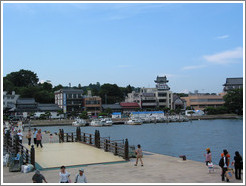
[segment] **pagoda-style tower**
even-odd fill
[[[168,83],[169,82],[166,77],[167,76],[161,77],[157,76],[156,81],[155,79],[156,87],[158,90],[170,90],[170,87],[165,83]]]

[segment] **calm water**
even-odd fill
[[[102,137],[111,137],[111,139],[123,139],[128,138],[130,145],[134,145],[141,144],[143,150],[177,157],[180,155],[186,155],[188,159],[199,161],[204,161],[203,155],[207,147],[210,147],[212,154],[212,161],[217,165],[223,149],[227,149],[232,157],[234,157],[234,153],[237,149],[243,156],[243,120],[231,119],[233,120],[203,120],[179,123],[173,123],[165,124],[167,123],[152,124],[134,125],[136,126],[128,125],[114,125],[111,127],[81,127],[81,132],[92,133],[97,129]],[[68,126],[56,127],[40,127],[43,131],[48,130],[51,132],[58,132],[59,128],[63,128],[65,133],[68,132],[76,132],[76,127]]]

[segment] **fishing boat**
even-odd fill
[[[93,119],[90,124],[90,126],[96,127],[100,127],[104,125],[103,124],[99,119]]]
[[[113,123],[111,118],[104,118],[100,120],[102,121],[101,122],[103,126],[112,126]]]
[[[126,124],[133,125],[141,125],[143,122],[139,119],[131,119],[127,121]]]
[[[85,126],[86,124],[86,120],[82,119],[76,119],[72,124],[72,125],[77,127],[78,126]]]

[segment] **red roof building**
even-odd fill
[[[140,108],[139,104],[135,102],[123,102],[121,103],[120,104],[121,108],[122,106],[123,111],[136,111],[134,110]]]

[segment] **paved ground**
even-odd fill
[[[116,156],[112,153],[108,152],[105,152],[104,150],[96,148],[92,146],[84,144],[77,142],[70,142],[66,143],[44,143],[43,148],[39,147],[37,148],[35,145],[35,161],[43,168],[50,168],[59,167],[62,165],[66,166],[92,164],[110,162],[124,161],[123,157]],[[26,147],[30,147],[26,144],[25,145]]]
[[[191,160],[183,161],[182,159],[148,152],[143,159],[144,163],[144,167],[138,166],[134,166],[135,159],[125,163],[105,164],[92,165],[84,167],[86,176],[89,183],[95,183],[222,183],[220,174],[222,170],[218,167],[216,167],[213,173],[209,174],[207,168],[204,163],[192,161]],[[4,183],[31,183],[31,178],[34,173],[33,172],[25,174],[23,173],[13,173],[8,171],[8,168],[3,168],[3,179]],[[46,178],[48,182],[53,183],[58,183],[59,179],[58,172],[59,174],[59,169],[55,170],[40,171]],[[71,175],[72,180],[74,180],[75,175],[80,167],[74,168],[67,168],[67,170]],[[231,180],[231,183],[242,183],[242,181],[235,180]]]
[[[223,183],[227,183],[221,181],[221,169],[216,165],[213,173],[209,174],[205,163],[188,160],[184,161],[182,159],[174,157],[159,154],[155,154],[150,152],[146,152],[143,159],[144,163],[144,167],[138,166],[134,167],[135,159],[124,163],[102,164],[91,165],[83,167],[85,170],[85,174],[89,183]],[[32,183],[31,177],[34,173],[33,172],[25,174],[20,172],[14,173],[8,171],[8,168],[4,167],[3,170],[3,183]],[[41,172],[46,178],[48,182],[53,183],[58,183],[59,179],[59,169],[55,169],[53,170],[46,170]],[[72,182],[76,174],[81,166],[74,168],[67,168],[67,170],[71,175]],[[43,134],[43,142],[49,142],[48,138],[49,134]],[[242,185],[243,181],[233,179],[230,183],[237,183]],[[59,141],[56,135],[55,136],[55,141]],[[24,138],[23,142],[26,143],[27,140]],[[49,159],[50,157],[46,158]]]

